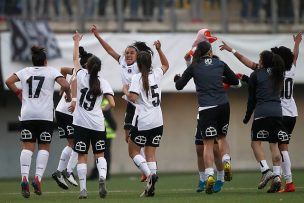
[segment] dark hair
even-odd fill
[[[81,64],[82,68],[86,68],[86,66],[85,66],[88,60],[93,54],[89,53],[86,52],[82,46],[80,46],[79,48],[80,66]]]
[[[140,41],[136,41],[130,46],[128,47],[134,47],[138,50],[136,51],[139,52],[143,51],[147,52],[153,56],[154,54],[153,50],[148,46],[147,45],[145,42]]]
[[[291,68],[294,60],[294,55],[292,51],[288,48],[284,46],[283,46],[278,47],[280,48],[276,47],[271,48],[271,50],[274,54],[278,54],[283,60],[285,65],[285,68],[288,72]]]
[[[146,93],[146,94],[148,98],[149,86],[149,78],[148,80],[149,73],[151,70],[152,61],[151,58],[151,54],[145,51],[142,51],[138,53],[137,58],[137,63],[139,71],[142,73],[142,77],[143,87]]]
[[[34,66],[43,66],[45,65],[46,57],[45,49],[42,47],[36,46],[32,46],[34,47],[31,47],[32,58],[32,62]]]
[[[98,78],[98,73],[101,69],[101,60],[97,57],[93,55],[88,59],[86,67],[87,67],[88,72],[90,75],[89,82],[89,86],[91,93],[95,96],[100,96],[102,93],[100,86],[100,82]]]
[[[284,78],[285,67],[283,59],[277,54],[275,54],[269,51],[263,51],[262,53],[261,51],[260,57],[263,68],[269,68],[271,69],[271,73],[270,78],[272,81],[274,89],[274,92],[279,92],[281,88],[282,83]]]
[[[206,41],[203,41],[198,44],[196,49],[193,55],[193,59],[192,62],[193,64],[197,64],[200,63],[201,58],[207,54],[211,49],[212,51],[211,45],[210,43]]]

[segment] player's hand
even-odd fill
[[[161,44],[159,40],[156,40],[154,43],[154,45],[156,49],[156,50],[160,50],[161,48]]]
[[[123,85],[122,91],[126,96],[128,93],[129,85]]]
[[[300,44],[300,43],[302,39],[302,32],[298,32],[300,33],[297,33],[297,35],[293,35],[293,38],[295,43]]]
[[[79,34],[78,31],[75,31],[74,35],[73,36],[73,40],[76,41],[80,41],[82,39],[83,35]]]
[[[72,113],[74,112],[76,105],[76,101],[72,101],[70,104],[69,108],[68,106],[68,111]]]
[[[71,102],[72,100],[72,98],[70,94],[66,94],[65,97],[65,101],[67,102]]]
[[[174,77],[174,82],[176,82],[181,78],[180,74],[176,74]]]
[[[96,25],[92,25],[90,29],[90,31],[94,34],[98,34],[98,31]]]
[[[232,50],[233,49],[229,46],[223,41],[222,42],[223,44],[219,46],[221,51],[226,50],[226,51],[231,52]]]
[[[187,62],[191,60],[191,56],[190,51],[189,52],[188,51],[184,57],[185,61],[187,61]]]

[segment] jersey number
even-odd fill
[[[160,102],[159,95],[160,94],[155,92],[155,91],[158,87],[158,85],[155,85],[150,87],[151,89],[152,96],[153,100],[154,98],[156,99],[152,101],[153,106],[155,107],[159,106]]]
[[[291,78],[286,78],[284,81],[284,86],[282,91],[281,92],[281,98],[290,99],[292,97],[293,87],[293,79]]]
[[[89,90],[88,92],[88,88],[84,88],[80,90],[81,94],[80,103],[78,104],[86,110],[89,111],[93,110],[94,106],[96,102],[97,97],[93,95]],[[85,100],[87,101],[84,101]]]
[[[29,87],[29,98],[33,98],[33,80],[37,80],[39,81],[35,92],[34,94],[34,98],[39,98],[39,97],[43,83],[44,83],[45,77],[41,76],[33,76],[29,77],[26,81],[28,83]]]

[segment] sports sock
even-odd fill
[[[25,149],[24,148],[21,152],[20,157],[21,176],[21,180],[25,176],[28,181],[28,179],[30,169],[31,163],[33,152],[29,150]]]
[[[105,158],[103,157],[98,157],[100,158],[96,159],[96,165],[99,173],[99,177],[105,179],[106,179],[107,171],[107,163]]]
[[[207,168],[206,167],[205,172],[206,179],[210,176],[214,176],[214,169],[212,168]]]
[[[223,154],[222,161],[224,163],[230,163],[231,162],[231,158],[229,154],[225,154],[224,156]]]
[[[273,166],[273,174],[276,176],[280,176],[281,174],[281,166]]]
[[[266,160],[262,160],[259,162],[260,168],[261,173],[263,173],[268,170],[269,170],[269,167]]]
[[[83,163],[79,164],[77,166],[77,171],[79,180],[80,190],[81,192],[84,188],[86,191],[86,182],[87,168],[87,164]]]
[[[282,161],[281,166],[284,177],[286,181],[286,183],[291,183],[292,181],[291,164],[291,163],[288,151],[281,151]]]
[[[72,152],[72,148],[68,146],[66,146],[62,151],[59,162],[57,169],[57,170],[61,172],[65,169],[66,169],[70,156]]]
[[[155,162],[147,162],[147,164],[152,174],[156,174],[157,172],[157,163]]]
[[[200,182],[201,181],[203,182],[206,181],[205,175],[205,171],[199,171]]]
[[[143,146],[140,150],[140,155],[145,159],[146,159],[145,152],[144,153],[144,148]]]
[[[223,182],[224,182],[224,170],[220,171],[217,171],[217,180],[219,180]]]
[[[73,171],[76,166],[78,162],[78,153],[73,150],[70,156],[67,166],[67,172],[69,173],[73,172]]]
[[[144,158],[140,155],[139,154],[137,155],[133,158],[133,160],[135,164],[146,176],[147,178],[151,173],[151,172],[149,168],[145,159],[146,158]]]
[[[47,165],[49,156],[49,152],[45,150],[39,150],[37,155],[36,162],[36,170],[35,175],[36,177],[37,175],[40,182],[42,178]]]

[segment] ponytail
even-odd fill
[[[272,66],[271,71],[272,72],[271,77],[270,77],[273,83],[274,91],[276,92],[281,90],[282,83],[284,78],[285,66],[283,59],[278,55],[277,54],[273,54],[272,62]]]
[[[149,84],[149,80],[148,75],[149,77],[149,73],[151,70],[151,65],[152,63],[151,58],[151,54],[147,52],[143,51],[140,51],[137,57],[137,62],[140,73],[141,71],[142,77],[143,87],[146,93],[147,98],[148,96],[149,91],[150,87]]]
[[[99,58],[93,55],[93,56],[88,59],[87,66],[88,72],[90,75],[89,82],[89,86],[91,93],[95,96],[100,96],[102,93],[100,86],[100,82],[98,78],[98,74],[101,69],[101,62]]]

